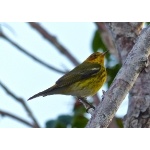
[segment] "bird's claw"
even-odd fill
[[[83,104],[86,109],[87,114],[89,112],[89,108],[90,110],[92,108],[94,111],[95,109],[95,107],[93,105],[86,101],[86,98],[78,97],[79,101]]]

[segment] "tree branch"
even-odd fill
[[[143,25],[143,23],[133,23],[135,22],[131,23],[130,22],[128,23],[106,23],[107,26],[112,35],[114,41],[120,57],[121,62],[122,60],[122,65],[125,60],[128,54],[131,50],[136,41],[136,40],[140,33],[142,29]]]
[[[107,48],[108,50],[109,48],[109,52],[114,55],[116,56],[117,59],[118,57],[118,56],[116,48],[114,43],[113,40],[112,36],[110,34],[109,30],[107,30],[107,28],[105,24],[106,23],[100,22],[95,22],[96,26],[97,26],[101,37],[104,43]]]
[[[16,116],[17,115],[13,115],[11,112],[11,114],[5,111],[1,110],[0,109],[0,114],[3,116],[7,116],[21,122],[22,123],[31,127],[35,128],[37,127],[31,124],[25,120],[21,118]]]
[[[31,111],[28,107],[23,99],[18,97],[14,94],[1,82],[0,81],[0,85],[3,89],[3,91],[4,89],[6,93],[12,97],[18,102],[22,104],[23,107],[28,114],[29,116],[32,120],[34,124],[35,125],[31,125],[38,128],[40,127],[37,121]]]
[[[129,96],[129,104],[127,113],[125,117],[124,118],[124,127],[129,128],[150,128],[150,64],[146,69],[142,71],[133,87],[130,91]],[[149,56],[149,60],[150,62],[150,58]]]
[[[55,71],[59,73],[63,73],[61,74],[67,73],[54,67],[50,65],[39,59],[30,53],[28,52],[23,48],[14,42],[9,38],[1,32],[0,31],[0,36],[3,38],[15,47],[20,51],[35,61],[47,68]]]
[[[104,128],[107,127],[114,116],[119,107],[121,103],[124,99],[127,94],[132,87],[141,71],[145,68],[148,57],[150,54],[150,27],[148,27],[142,32],[133,48],[132,49],[129,53],[122,67],[119,71],[112,84],[108,91],[105,93],[103,101],[98,106],[95,111],[93,115],[87,125],[87,127],[91,128],[98,127]]]
[[[135,127],[133,128],[142,127],[150,127],[150,98],[148,92],[149,94],[150,88],[150,75],[149,77],[150,71],[150,67],[149,65],[146,69],[141,72],[136,81],[134,85],[130,91],[129,96],[129,104],[127,114],[124,118],[124,127],[129,127],[127,128]],[[108,27],[111,31],[115,42],[121,57],[122,61],[123,62],[124,62],[127,55],[133,46],[136,40],[142,29],[143,25],[143,23],[137,23],[131,22],[133,23],[109,23]],[[149,63],[150,61],[150,56],[149,58]]]
[[[71,56],[71,54],[62,44],[61,45],[59,41],[58,43],[58,41],[55,36],[54,36],[49,33],[37,23],[33,22],[29,22],[29,25],[36,30],[47,40],[51,43],[63,54],[72,62],[75,66],[79,64],[79,63],[75,58],[75,56],[74,58],[72,54]]]

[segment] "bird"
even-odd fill
[[[108,51],[104,52],[95,52],[92,54],[84,61],[69,72],[64,75],[57,80],[54,85],[47,89],[34,95],[27,100],[30,100],[36,98],[40,96],[46,97],[45,96],[56,94],[69,95],[70,95],[82,98],[88,98],[86,97],[95,95],[105,82],[107,77],[107,73],[104,64],[105,55]]]

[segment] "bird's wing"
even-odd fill
[[[76,82],[80,81],[84,79],[90,78],[91,76],[95,75],[100,71],[101,67],[101,65],[99,64],[84,62],[83,63],[76,67],[72,70],[66,74],[56,81],[56,84],[60,87],[69,85]]]

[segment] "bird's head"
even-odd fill
[[[109,51],[107,51],[102,53],[100,52],[96,52],[90,55],[85,61],[88,62],[93,62],[98,63],[102,65],[104,65],[104,60],[105,54]]]

